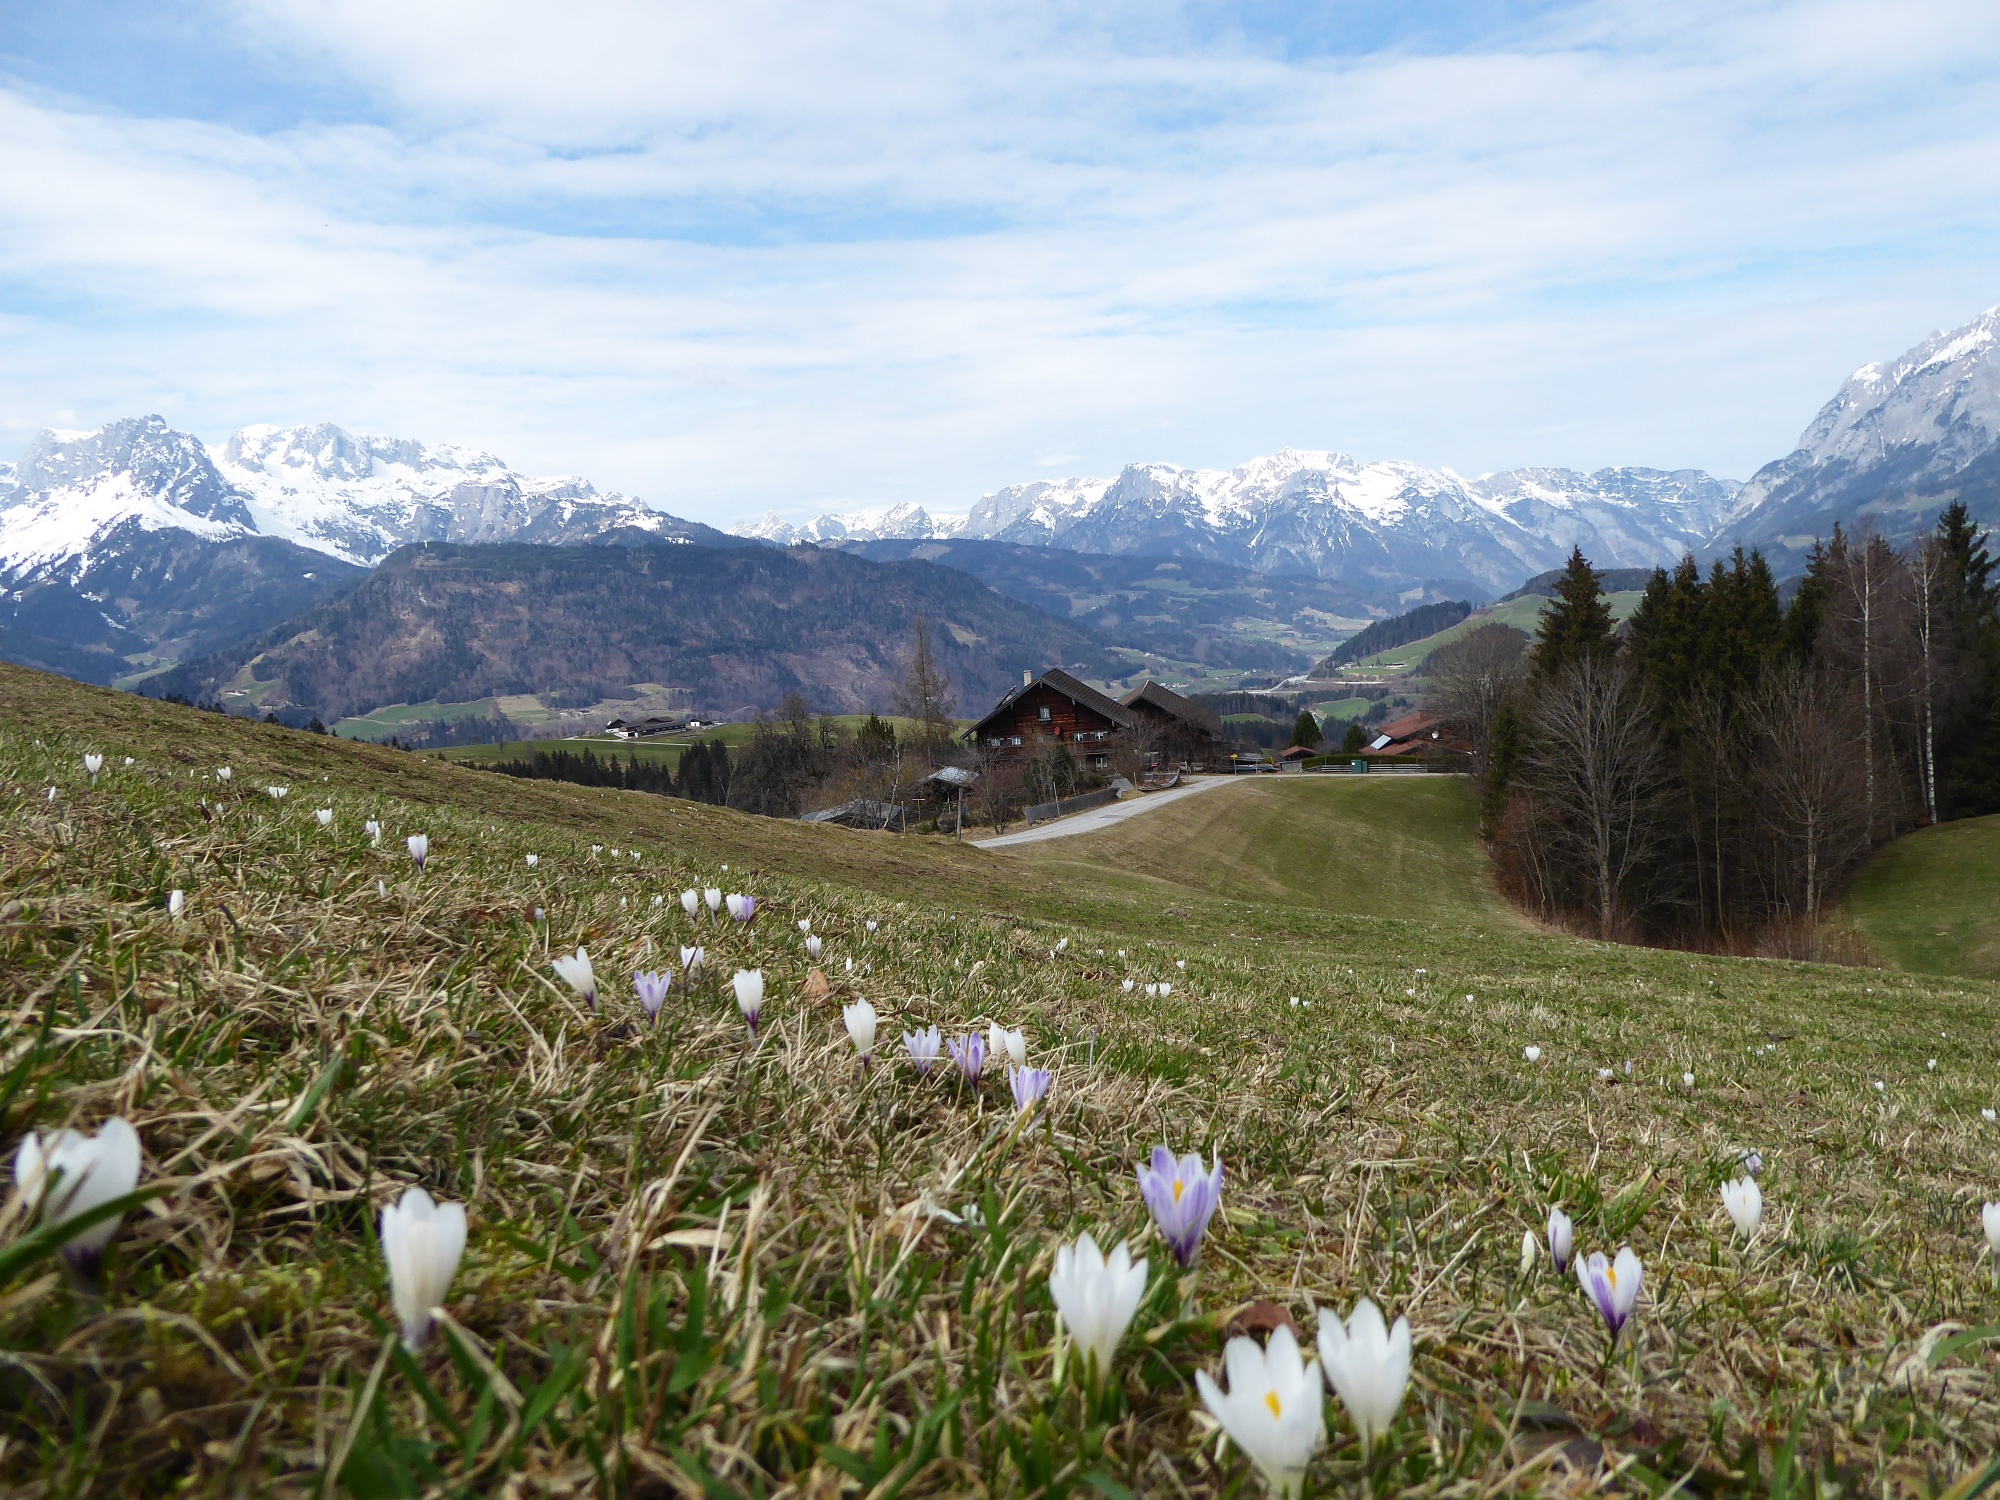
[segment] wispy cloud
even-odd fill
[[[207,83],[155,98],[141,69],[63,68],[58,37],[14,58],[0,105],[1,420],[15,426],[152,409],[213,436],[248,420],[322,420],[487,445],[527,468],[576,471],[701,518],[904,500],[954,507],[1061,461],[1102,473],[1131,458],[1225,464],[1290,443],[1481,469],[1524,463],[1700,465],[1738,476],[1781,451],[1845,372],[2000,299],[2000,13],[1983,4],[1398,8],[1407,25],[1385,32],[1379,7],[1242,17],[1204,6],[427,5],[239,0],[158,61]],[[244,119],[239,81],[307,104]]]

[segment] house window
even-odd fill
[[[1039,723],[1047,723],[1051,722],[1052,716],[1051,706],[1043,705],[1038,708],[1037,714]]]

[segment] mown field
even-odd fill
[[[1862,933],[1873,952],[1899,969],[2000,979],[2000,815],[1940,824],[1897,840],[1880,851],[1864,866],[1842,901],[1842,915]]]
[[[1260,1483],[1205,1415],[1192,1387],[1245,1302],[1270,1298],[1303,1329],[1368,1293],[1417,1329],[1413,1390],[1370,1460],[1336,1404],[1308,1481],[1313,1493],[1942,1495],[1968,1497],[1997,1475],[1996,1299],[1978,1209],[2000,1190],[1995,984],[1608,947],[1532,931],[1483,890],[1440,782],[1258,784],[1231,823],[1199,797],[1110,834],[1003,853],[753,819],[672,800],[497,778],[434,760],[200,714],[0,666],[0,1152],[29,1131],[129,1117],[158,1197],[129,1217],[92,1286],[23,1251],[19,1218],[1,1222],[0,1486],[9,1494],[1251,1495]],[[1150,1287],[1103,1398],[1085,1406],[1046,1291],[1055,1248],[1084,1228],[1149,1258]],[[441,1333],[414,1355],[395,1342],[375,1215],[408,1184],[466,1204],[472,1229]],[[977,1092],[912,1070],[894,1043],[906,1026],[980,1027],[1023,1026],[1031,1059],[1056,1072],[1045,1110],[1023,1122],[992,1072]],[[1177,1276],[1139,1201],[1132,1165],[1157,1143],[1220,1155],[1224,1206],[1192,1274]],[[1576,1282],[1520,1255],[1555,1203],[1575,1217],[1579,1251],[1633,1246],[1647,1271],[1636,1317],[1615,1349]],[[1762,1152],[1766,1221],[1747,1246],[1723,1216],[1717,1187],[1747,1149]],[[672,988],[657,1028],[642,1024],[629,976],[705,942],[711,973]],[[753,924],[688,920],[674,898],[689,883],[756,894]],[[883,1012],[880,1064],[859,1068],[838,1007],[864,995]],[[563,988],[548,960],[586,943],[604,982],[601,1015]],[[736,965],[762,967],[770,995],[754,1046],[725,989]],[[796,921],[825,938],[820,994]],[[430,837],[421,875],[402,840]]]

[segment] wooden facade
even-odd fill
[[[1053,668],[1037,677],[1029,676],[966,733],[968,742],[1003,759],[1031,756],[1042,743],[1054,742],[1066,745],[1079,760],[1100,765],[1108,759],[1113,736],[1134,726],[1133,714],[1116,701],[1061,670]]]

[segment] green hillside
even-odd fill
[[[1476,837],[1475,805],[1458,778],[1354,776],[1258,777],[1181,801],[1096,833],[1009,847],[1005,857],[1076,882],[1175,899],[1175,887],[1240,900],[1308,906],[1347,916],[1469,922],[1510,927],[1518,921],[1494,890],[1486,856]]]
[[[1842,902],[1842,913],[1861,931],[1874,951],[1896,967],[1913,971],[2000,979],[2000,815],[1941,824],[1898,839],[1871,857],[1852,883]]]
[[[1532,636],[1551,600],[1535,594],[1479,609],[1460,623],[1432,635],[1374,655],[1350,665],[1345,671],[1379,670],[1398,667],[1417,672],[1434,650],[1486,624],[1508,624]],[[1603,596],[1610,608],[1614,622],[1622,623],[1636,612],[1644,591],[1620,591]]]
[[[1335,1400],[1305,1482],[1316,1496],[1803,1495],[1971,1496],[2000,1438],[1980,1201],[1994,1192],[2000,984],[1618,947],[1543,931],[1506,913],[1486,886],[1457,782],[1264,779],[1152,811],[1114,833],[1009,852],[763,819],[659,797],[508,780],[430,758],[194,711],[0,666],[0,1153],[34,1132],[128,1118],[141,1140],[141,1189],[98,1267],[62,1268],[10,1203],[0,1216],[0,1492],[30,1496],[1107,1496],[1246,1497],[1263,1491],[1236,1447],[1216,1444],[1194,1387],[1253,1298],[1272,1300],[1306,1340],[1366,1294],[1415,1325],[1414,1383],[1368,1459]],[[1048,1281],[1058,1250],[1084,1231],[1148,1263],[1132,1327],[1095,1388],[1058,1325]],[[444,1313],[419,1349],[402,1347],[380,1244],[381,1211],[414,1186],[467,1210],[464,1261],[411,1311]],[[1222,1164],[1221,1209],[1185,1273],[1147,1217],[1133,1167],[1160,1143]],[[932,1023],[957,1036],[1019,1026],[1029,1063],[1052,1070],[1046,1101],[1019,1117],[998,1060],[975,1086],[914,1070],[898,1039]],[[1644,1289],[1615,1347],[1574,1276],[1521,1256],[1557,1205],[1574,1218],[1578,1252],[1633,1249]],[[1749,1148],[1762,1153],[1763,1225],[1746,1244],[1717,1193]],[[685,916],[678,891],[709,884],[759,898],[753,923]],[[880,1014],[874,1066],[859,1065],[840,1008],[866,997]],[[596,965],[597,1008],[551,966],[582,944]],[[656,1023],[635,1002],[634,970],[675,970]],[[732,994],[739,967],[766,985],[755,1040]],[[681,973],[680,946],[700,943],[706,971]]]

